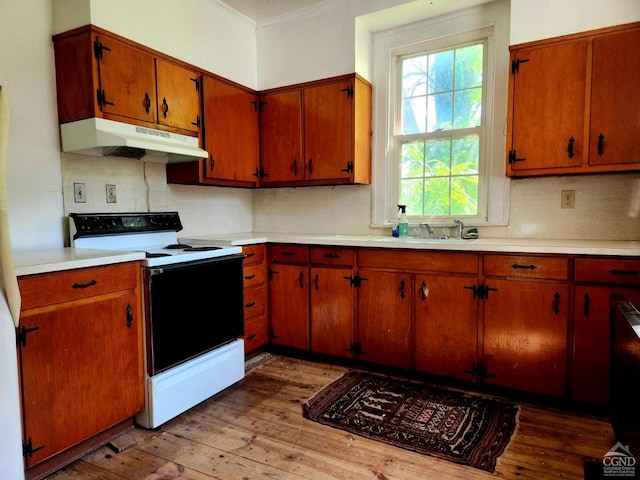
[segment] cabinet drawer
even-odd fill
[[[615,284],[625,284],[636,285],[640,284],[640,260],[606,259],[576,259],[575,264],[575,280],[579,282],[587,282]]]
[[[332,265],[347,266],[351,266],[354,264],[355,256],[355,249],[332,247],[311,247],[311,262],[315,264]]]
[[[245,318],[250,318],[265,314],[266,309],[266,290],[264,286],[260,287],[255,287],[244,290],[244,314]]]
[[[446,252],[434,252],[399,250],[377,249],[363,248],[358,251],[358,267],[381,268],[408,271],[458,273],[476,274],[478,270],[478,255],[474,253]]]
[[[242,246],[242,253],[247,256],[244,260],[244,265],[248,265],[253,264],[260,263],[264,262],[265,258],[265,254],[266,246],[263,244],[257,244],[255,245],[248,245]]]
[[[85,298],[117,291],[137,288],[140,283],[140,262],[131,262],[105,266],[76,269],[68,271],[49,273],[25,276],[18,279],[22,300],[22,310]]]
[[[264,264],[257,264],[243,267],[243,284],[244,288],[246,288],[258,285],[264,284],[266,275],[266,269]]]
[[[297,245],[287,245],[285,244],[281,245],[275,244],[277,245],[270,245],[269,250],[269,257],[271,262],[298,263],[307,263],[309,259],[308,247]]]
[[[485,275],[491,276],[533,278],[557,280],[566,280],[568,276],[568,259],[561,257],[545,257],[531,256],[509,255],[486,255],[483,262]]]
[[[266,316],[262,316],[245,321],[244,349],[246,353],[252,352],[258,348],[268,344],[269,340],[268,322]]]

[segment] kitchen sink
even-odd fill
[[[442,238],[423,238],[409,237],[405,238],[389,237],[384,237],[378,238],[372,241],[387,241],[407,243],[426,244],[465,244],[473,241],[476,239]]]

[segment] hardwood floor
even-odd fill
[[[116,439],[114,447],[104,446],[48,478],[52,480],[130,480],[207,479],[233,480],[274,479],[281,480],[366,479],[389,480],[470,480],[495,478],[537,480],[565,478],[583,480],[583,461],[601,458],[615,443],[611,425],[604,419],[522,404],[518,428],[510,445],[499,460],[494,474],[436,459],[356,436],[303,418],[301,404],[318,390],[345,372],[347,368],[268,354],[248,368],[245,380],[153,431],[136,429]]]

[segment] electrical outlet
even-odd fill
[[[77,203],[86,203],[86,188],[84,183],[74,183],[74,202]]]
[[[575,208],[575,190],[565,190],[561,192],[561,208],[566,209],[571,209]]]
[[[114,184],[107,184],[105,185],[106,191],[106,199],[107,203],[117,203],[116,189],[116,185]]]

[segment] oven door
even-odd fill
[[[152,375],[184,362],[244,335],[242,260],[244,255],[230,255],[201,261],[145,269],[145,292],[147,363],[148,374]]]

